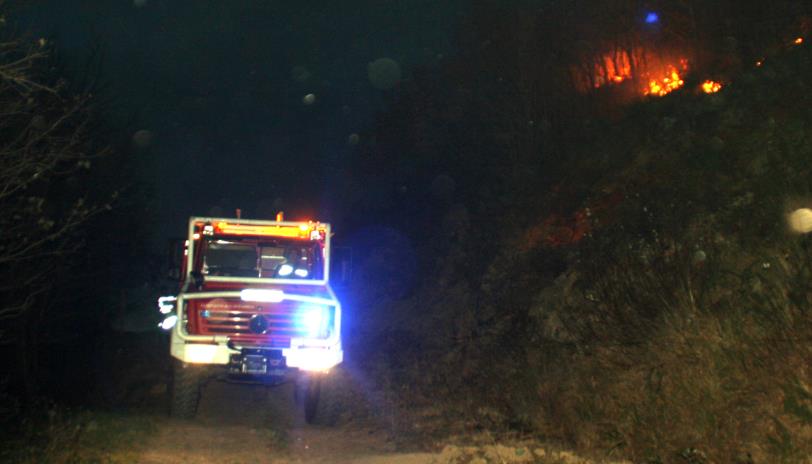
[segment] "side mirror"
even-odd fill
[[[181,279],[181,270],[183,257],[184,239],[173,238],[168,241],[167,252],[167,257],[166,264],[167,262],[166,274],[167,278],[177,281]]]
[[[331,284],[337,287],[344,287],[350,284],[352,276],[352,249],[349,247],[332,247],[331,251],[330,270],[330,280]]]

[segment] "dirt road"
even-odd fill
[[[266,464],[297,463],[424,464],[493,463],[596,464],[566,451],[556,451],[539,444],[509,444],[491,442],[465,446],[438,446],[418,452],[404,452],[397,449],[388,431],[377,428],[371,420],[342,420],[331,426],[305,424],[302,407],[295,402],[292,383],[274,387],[238,385],[213,380],[205,388],[197,417],[191,421],[174,420],[162,416],[154,421],[154,430],[145,436],[144,442],[122,447],[122,454],[111,456],[111,462],[147,464]],[[347,408],[346,398],[341,408]]]
[[[435,456],[430,453],[396,453],[384,434],[367,426],[351,425],[331,427],[305,425],[299,406],[295,404],[291,384],[274,387],[236,385],[213,381],[205,388],[198,415],[193,421],[166,420],[159,423],[157,432],[138,448],[137,461],[143,463],[219,463],[369,463],[406,463],[411,464],[435,462]]]

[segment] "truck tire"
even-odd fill
[[[312,375],[307,381],[304,392],[304,405],[305,421],[309,424],[314,424],[316,419],[321,390],[321,377],[317,375]]]
[[[203,367],[177,361],[173,361],[172,366],[172,377],[170,383],[170,416],[182,419],[193,419],[196,413],[200,399],[201,388],[205,375],[205,371]]]

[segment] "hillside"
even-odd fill
[[[788,231],[787,214],[810,203],[810,84],[804,76],[812,75],[812,61],[807,47],[796,47],[741,75],[715,95],[685,90],[633,104],[620,118],[586,124],[583,136],[569,144],[554,171],[568,173],[545,192],[499,215],[486,248],[476,227],[485,222],[457,206],[447,208],[433,235],[435,249],[447,244],[447,252],[433,254],[413,292],[404,297],[360,296],[358,304],[368,321],[363,327],[382,348],[369,361],[421,419],[461,430],[498,428],[557,439],[583,450],[631,458],[636,462],[794,462],[806,454],[812,416],[812,394],[808,365],[812,350],[809,337],[812,266],[809,237]],[[404,417],[403,429],[414,429]]]

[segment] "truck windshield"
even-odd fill
[[[318,243],[292,240],[276,240],[272,242],[265,242],[238,240],[218,240],[209,241],[203,251],[202,273],[209,276],[252,277],[283,279],[321,279],[323,275],[321,249]]]

